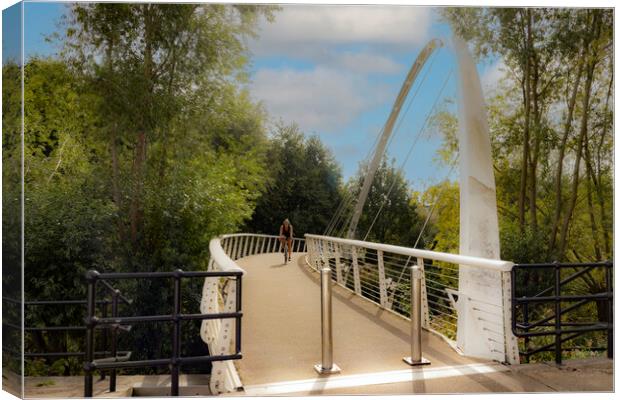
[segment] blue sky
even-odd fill
[[[412,63],[428,41],[436,37],[446,42],[446,46],[433,54],[422,71],[407,100],[387,151],[389,157],[396,159],[396,165],[401,166],[413,188],[422,189],[447,177],[449,168],[436,161],[436,150],[441,144],[441,135],[428,129],[416,140],[435,102],[441,104],[447,98],[455,98],[457,81],[455,60],[449,44],[451,34],[449,26],[440,21],[436,9],[410,6],[327,6],[287,5],[275,14],[275,22],[259,21],[259,38],[247,41],[252,57],[249,90],[255,100],[263,103],[274,123],[279,120],[298,123],[306,134],[316,134],[332,151],[341,165],[345,179],[355,174],[359,162],[366,157],[385,123],[400,87]],[[59,49],[45,40],[46,36],[59,30],[58,23],[67,9],[64,3],[46,3],[26,2],[24,10],[24,48],[26,57],[54,55]],[[499,77],[498,62],[479,67],[483,86],[491,86]],[[408,162],[403,162],[411,150]]]
[[[3,20],[2,31],[2,35],[3,63],[4,63],[10,60],[15,62],[20,59],[21,47],[20,37],[21,25],[21,4],[16,4],[3,10],[2,15]]]

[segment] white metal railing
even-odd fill
[[[279,236],[241,233],[225,235],[212,239],[209,244],[210,258],[208,269],[214,271],[237,271],[246,272],[234,261],[244,257],[259,254],[272,253],[281,251]],[[204,283],[200,309],[202,313],[206,314],[235,311],[236,302],[241,300],[237,296],[236,286],[234,280],[226,278],[206,278]],[[229,354],[235,346],[235,319],[214,320],[203,320],[201,328],[201,337],[208,346],[210,355],[220,355]],[[211,375],[210,388],[213,394],[232,392],[240,388],[242,384],[234,364],[232,361],[213,362]],[[306,252],[305,240],[301,238],[293,238],[292,252]]]
[[[224,235],[220,237],[221,247],[229,258],[234,260],[253,255],[269,253],[273,253],[281,251],[281,247],[279,237],[273,235],[238,233],[240,234],[234,234]],[[292,252],[306,252],[305,239],[301,238],[293,238],[292,247]]]
[[[512,262],[451,254],[355,240],[306,234],[309,266],[318,271],[326,267],[331,268],[332,278],[339,285],[386,309],[408,318],[411,307],[411,281],[410,266],[417,264],[422,268],[422,327],[441,335],[456,348],[457,331],[467,324],[475,324],[483,336],[480,340],[495,360],[514,362],[514,349],[508,349],[505,335],[510,333],[509,315],[505,305],[510,303],[509,292],[504,292],[504,299],[491,301],[483,295],[459,292],[459,270],[463,268],[476,267],[488,275],[498,275],[509,283]]]

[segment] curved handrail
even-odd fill
[[[220,237],[216,237],[209,242],[209,249],[211,257],[222,271],[239,271],[245,274],[245,270],[238,266],[226,253],[222,247]],[[224,236],[230,236],[229,234]]]
[[[341,244],[368,248],[418,258],[424,258],[456,264],[468,266],[474,266],[494,270],[498,272],[508,272],[512,270],[514,263],[508,261],[487,259],[485,258],[452,254],[404,247],[379,243],[325,236],[320,235],[306,234],[306,238],[321,240],[327,240]]]
[[[209,265],[209,270],[217,270],[227,272],[241,272],[244,276],[246,271],[237,264],[235,260],[252,255],[270,253],[279,251],[280,242],[278,236],[261,234],[239,233],[235,234],[225,234],[210,240],[209,245],[210,256]],[[241,299],[240,295],[241,285],[231,284],[231,279],[217,278],[205,278],[200,308],[202,313],[208,314],[229,313],[240,309]],[[208,345],[210,354],[215,355],[226,354],[234,345],[240,353],[240,339],[229,333],[234,330],[236,321],[230,319],[222,320],[213,319],[203,321],[200,334],[204,342]],[[233,361],[213,361],[210,386],[212,393],[216,394],[234,391],[241,387],[242,383]],[[300,251],[305,250],[305,240],[301,238],[294,238],[293,249]]]

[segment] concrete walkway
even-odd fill
[[[312,366],[320,362],[321,349],[320,326],[320,297],[319,276],[307,266],[302,254],[295,254],[292,262],[283,266],[281,253],[246,257],[236,262],[247,271],[243,285],[243,330],[242,347],[243,359],[236,362],[247,395],[311,394],[481,393],[486,392],[538,392],[559,390],[524,373],[498,363],[461,356],[437,335],[423,332],[423,356],[431,361],[431,365],[411,368],[402,362],[402,357],[408,355],[410,326],[408,321],[334,285],[333,296],[334,361],[343,371],[339,374],[326,377],[317,375]],[[611,381],[607,382],[604,376],[598,389],[584,386],[584,390],[611,390]]]
[[[363,394],[374,395],[430,393],[579,392],[613,391],[613,362],[605,358],[567,361],[560,369],[553,364],[536,364],[509,366],[459,355],[442,338],[423,332],[423,355],[432,362],[430,366],[410,367],[400,360],[409,352],[409,322],[337,286],[333,285],[334,362],[343,369],[339,375],[319,376],[313,369],[314,364],[319,363],[321,351],[320,326],[320,291],[318,274],[310,270],[301,254],[295,254],[292,263],[283,266],[281,253],[247,257],[236,262],[248,272],[243,281],[243,306],[242,347],[243,359],[236,362],[245,390],[223,396],[324,395]],[[169,389],[169,376],[126,376],[118,376],[118,391],[112,394],[107,391],[108,380],[95,383],[95,397],[126,397],[134,395],[165,395]],[[54,397],[59,398],[81,397],[83,393],[83,377],[27,377],[25,395],[30,398]],[[209,377],[204,375],[181,375],[181,395],[208,395]],[[3,370],[3,388],[9,389],[11,382],[18,388],[19,378]]]

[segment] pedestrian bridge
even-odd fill
[[[221,236],[211,242],[211,270],[244,270],[242,295],[221,279],[207,278],[203,291],[202,312],[231,312],[236,309],[235,300],[242,299],[241,360],[214,362],[210,387],[213,393],[242,392],[249,395],[445,393],[550,391],[554,388],[516,371],[507,361],[507,350],[512,351],[502,308],[458,293],[458,268],[495,268],[500,276],[512,264],[494,260],[488,260],[326,237],[307,235],[305,240],[295,239],[293,260],[285,265],[276,236],[243,234]],[[332,269],[333,362],[342,370],[337,375],[319,375],[314,368],[322,358],[320,268]],[[411,355],[410,286],[411,264],[426,265],[422,282],[422,354],[431,364],[412,367],[403,362],[403,357]],[[213,355],[231,353],[235,347],[235,321],[212,320],[203,322],[201,333]],[[493,356],[478,357],[464,354],[457,339],[459,329],[479,329],[480,337]],[[476,327],[468,327],[458,309],[466,310],[456,300],[460,296],[470,308],[468,315]]]

